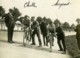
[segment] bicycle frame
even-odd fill
[[[29,28],[26,28],[24,31],[23,39],[23,43],[24,47],[28,42],[29,45],[30,37],[29,39],[30,33],[29,32]]]

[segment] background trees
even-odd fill
[[[15,23],[17,21],[19,16],[21,16],[21,14],[18,8],[14,7],[15,8],[11,9],[13,11],[13,15],[12,13]],[[4,19],[2,19],[2,16],[6,15],[5,14],[5,10],[1,5],[0,7],[0,21],[1,29],[3,29],[4,25],[3,27],[4,23]]]
[[[68,31],[70,28],[70,26],[68,22],[64,22],[62,27],[63,27],[64,30]]]
[[[18,8],[15,7],[11,10],[13,10],[13,14],[12,14],[14,18],[15,23],[17,21],[19,16],[21,16],[21,14]]]
[[[75,24],[72,24],[70,27],[70,28],[73,32],[76,27]]]
[[[5,9],[1,6],[0,7],[0,21],[1,29],[3,29],[4,21],[2,18],[2,17],[5,13]]]
[[[54,21],[55,27],[57,24],[61,24],[61,22],[57,19],[55,20]]]
[[[14,7],[13,10],[14,10],[13,14],[14,18],[19,18],[17,17],[21,16],[21,14],[19,10],[19,9]]]
[[[1,17],[5,14],[5,10],[1,5],[0,7],[0,17]]]

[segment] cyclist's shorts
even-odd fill
[[[28,31],[29,33],[29,27],[28,27],[24,29],[24,30],[25,35]]]

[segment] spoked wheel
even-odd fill
[[[28,35],[27,37],[26,34],[24,34],[23,39],[23,45],[26,46],[27,44]]]
[[[28,35],[29,36],[24,36],[23,39],[23,44],[25,47],[28,43],[29,45],[30,40],[30,36]]]
[[[29,44],[30,40],[30,36],[29,34],[26,40],[27,44]]]
[[[23,44],[25,47],[27,43],[27,39],[25,38],[23,38]]]
[[[29,30],[28,28],[24,34],[23,39],[23,44],[25,47],[28,43],[29,45],[30,39],[30,35]]]

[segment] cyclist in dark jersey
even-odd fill
[[[27,14],[24,18],[23,23],[26,27],[29,27],[30,25],[29,15],[28,17]]]

